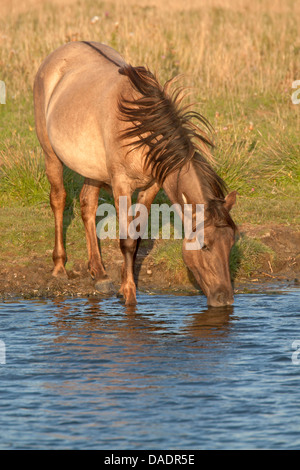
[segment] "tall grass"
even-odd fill
[[[251,0],[166,0],[162,2],[158,0],[74,0],[28,0],[24,2],[2,0],[2,16],[0,20],[0,79],[6,81],[7,105],[0,105],[0,201],[20,199],[27,204],[35,204],[45,199],[48,186],[44,176],[42,158],[34,131],[32,88],[34,77],[41,62],[52,50],[69,41],[78,40],[92,40],[104,42],[115,48],[133,65],[148,65],[151,70],[156,71],[162,82],[177,74],[184,74],[183,84],[193,88],[192,99],[199,103],[198,110],[210,120],[214,128],[216,168],[231,189],[238,189],[242,200],[273,192],[280,200],[284,191],[296,199],[299,193],[299,154],[300,106],[291,104],[292,82],[300,77],[300,3],[295,0]],[[67,185],[78,194],[77,182],[72,188],[70,172]]]
[[[291,83],[300,72],[299,55],[300,4],[295,0],[282,2],[271,0],[229,0],[191,1],[177,0],[161,2],[157,0],[147,1],[121,0],[101,1],[97,0],[75,1],[63,0],[59,1],[26,2],[34,6],[24,10],[21,6],[1,19],[1,58],[3,79],[9,79],[9,90],[13,93],[27,92],[31,85],[37,68],[43,58],[51,51],[63,43],[72,40],[96,40],[108,43],[119,50],[128,61],[137,65],[147,63],[151,69],[157,70],[162,80],[169,78],[173,73],[182,72],[188,76],[188,83],[197,87],[203,97],[228,95],[235,98],[236,94],[248,95],[250,89],[257,93],[264,91],[283,94],[286,87],[291,89]],[[10,0],[1,0],[6,4],[10,4]]]
[[[24,152],[14,149],[7,148],[6,151],[1,152],[1,161],[0,174],[1,180],[0,184],[1,190],[1,204],[9,203],[16,201],[22,205],[28,205],[42,203],[49,199],[49,186],[45,172],[44,162],[42,161],[40,150]],[[17,148],[20,150],[20,144]]]
[[[18,151],[8,148],[0,153],[1,161],[0,172],[1,204],[10,204],[15,203],[23,205],[35,205],[47,203],[48,205],[49,199],[50,185],[46,176],[44,159],[41,151],[39,148],[33,151],[26,152]],[[64,167],[64,184],[67,191],[66,209],[72,208],[77,202],[83,182],[83,178],[66,167]]]

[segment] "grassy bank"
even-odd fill
[[[9,253],[22,257],[44,253],[52,248],[53,222],[48,205],[49,184],[45,176],[43,158],[34,130],[32,87],[35,74],[40,63],[50,52],[64,43],[73,40],[93,40],[106,43],[115,48],[133,65],[148,65],[151,70],[156,71],[162,82],[178,74],[184,74],[181,83],[192,88],[192,101],[198,102],[197,109],[210,120],[214,128],[216,170],[226,181],[230,190],[237,189],[239,193],[238,202],[233,214],[237,223],[298,226],[300,222],[299,209],[300,169],[299,160],[300,106],[291,102],[292,82],[300,78],[300,6],[298,1],[244,0],[178,0],[162,2],[157,0],[75,1],[45,1],[29,0],[23,3],[4,0],[0,25],[0,79],[6,83],[6,104],[0,104],[0,192],[1,224],[3,228],[2,259],[7,259]],[[85,255],[85,241],[78,208],[78,195],[83,180],[66,169],[65,174],[68,193],[67,215],[76,229],[67,242],[75,245],[79,257]],[[244,257],[244,271],[265,251],[263,243],[244,238],[237,246],[239,260]],[[168,249],[163,245],[155,254],[156,260],[171,259],[170,268],[181,266],[181,251],[175,241]],[[237,251],[232,254],[232,271],[237,273],[237,256]],[[165,196],[160,193],[156,202],[165,202]],[[106,200],[111,197],[102,192],[100,197]]]

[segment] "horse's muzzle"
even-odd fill
[[[231,288],[228,292],[228,289],[218,289],[218,290],[211,294],[207,296],[207,302],[209,306],[214,307],[220,307],[232,305],[234,301],[233,292]]]

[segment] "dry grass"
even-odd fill
[[[38,65],[49,52],[68,40],[96,40],[112,44],[133,64],[147,64],[165,78],[169,78],[171,73],[182,72],[188,77],[188,82],[202,92],[203,97],[208,97],[213,93],[219,94],[229,90],[232,96],[252,88],[257,93],[266,90],[283,93],[286,89],[290,90],[292,81],[300,75],[299,51],[300,47],[300,4],[296,1],[276,2],[269,0],[251,2],[238,0],[150,1],[119,0],[99,2],[62,0],[42,1],[35,0],[17,1],[2,0],[6,14],[2,16],[0,40],[1,48],[1,75],[11,78],[10,89],[12,93],[23,93],[32,84]],[[90,22],[95,15],[99,17],[98,22]]]

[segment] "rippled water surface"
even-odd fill
[[[127,309],[118,299],[92,300],[85,299],[2,302],[0,306],[0,395],[0,448],[5,449],[183,449],[235,449],[244,448],[295,449],[300,447],[300,360],[296,348],[300,346],[300,290],[292,290],[284,293],[237,295],[233,309],[207,309],[204,296],[139,295],[136,309]]]

